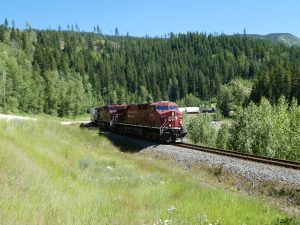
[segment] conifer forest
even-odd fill
[[[180,106],[209,106],[213,105],[218,108],[214,119],[227,118],[230,112],[238,112],[237,116],[233,117],[234,122],[233,126],[223,124],[217,132],[209,127],[210,119],[201,117],[186,122],[190,138],[195,143],[290,159],[299,159],[298,141],[300,121],[298,116],[300,95],[300,48],[253,38],[245,33],[232,35],[197,33],[175,34],[171,33],[162,37],[144,37],[120,36],[116,28],[115,35],[103,35],[99,27],[95,28],[93,32],[81,32],[77,26],[64,30],[40,30],[32,29],[29,24],[23,31],[5,23],[0,26],[0,68],[0,107],[2,112],[44,113],[61,117],[69,116],[76,117],[97,105],[151,102],[162,100],[176,101]],[[283,128],[281,118],[267,120],[267,115],[271,116],[281,112],[288,126]],[[249,131],[245,126],[253,123],[254,118],[259,118],[257,129]],[[276,124],[281,128],[283,132],[278,132]],[[270,123],[259,123],[264,120]],[[259,105],[262,99],[264,105]],[[286,148],[286,143],[291,144]],[[280,152],[283,147],[285,152]]]
[[[0,81],[0,90],[6,89],[0,92],[0,106],[9,111],[17,111],[33,113],[44,113],[61,116],[83,113],[92,106],[113,103],[136,103],[163,100],[179,101],[190,95],[202,100],[213,101],[218,95],[222,94],[222,87],[236,79],[250,80],[253,84],[250,95],[243,104],[251,100],[258,103],[263,95],[275,104],[282,95],[289,100],[300,99],[300,49],[296,47],[289,47],[282,45],[275,45],[265,40],[252,39],[245,34],[241,35],[216,35],[200,33],[175,34],[171,33],[165,37],[147,37],[139,38],[128,36],[121,36],[117,33],[113,36],[102,35],[98,28],[93,32],[41,30],[34,30],[29,27],[22,31],[4,24],[0,28],[0,51],[4,53],[0,55],[0,72],[3,77]]]

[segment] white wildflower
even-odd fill
[[[172,212],[177,210],[178,209],[173,206],[172,205],[169,209],[168,207],[168,210],[171,214]]]

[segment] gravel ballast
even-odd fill
[[[114,142],[119,142],[119,146],[122,147],[122,143],[131,144],[139,154],[143,154],[166,157],[174,161],[179,166],[187,169],[202,166],[210,168],[221,168],[223,172],[231,174],[237,177],[245,178],[253,183],[253,185],[258,185],[265,182],[270,182],[279,184],[296,190],[300,190],[300,171],[292,169],[286,168],[255,162],[213,154],[211,153],[197,151],[181,147],[169,145],[153,143],[153,142],[136,138],[110,133],[105,133],[106,136]]]
[[[280,183],[284,185],[288,185],[297,189],[300,189],[300,171],[276,166],[239,159],[203,152],[197,151],[175,146],[167,145],[152,145],[154,146],[149,146],[141,151],[139,152],[142,154],[150,154],[158,156],[166,156],[172,159],[179,165],[186,168],[189,168],[201,165],[211,167],[222,167],[222,171],[224,171],[235,174],[236,176],[240,175],[254,182],[255,183],[264,181],[271,182],[275,182]]]

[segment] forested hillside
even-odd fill
[[[29,27],[22,31],[4,24],[0,26],[0,78],[0,105],[3,111],[19,111],[37,113],[43,112],[59,116],[76,115],[85,111],[92,106],[107,103],[120,103],[149,102],[155,100],[168,100],[177,101],[190,93],[199,98],[208,100],[218,95],[222,84],[226,84],[236,78],[249,79],[254,81],[251,99],[257,102],[264,95],[274,102],[283,94],[288,100],[293,96],[300,100],[300,49],[295,47],[289,47],[282,45],[274,45],[268,41],[253,39],[245,35],[228,36],[224,35],[209,35],[200,33],[172,34],[164,38],[136,38],[128,36],[106,36],[98,32],[90,33],[75,31],[34,30]]]

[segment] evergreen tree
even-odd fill
[[[100,34],[101,32],[99,25],[97,25],[97,29],[96,27],[97,31],[97,33]]]
[[[119,36],[119,31],[117,27],[115,29],[115,36]]]
[[[8,22],[7,18],[5,18],[4,23],[5,27],[8,28]]]

